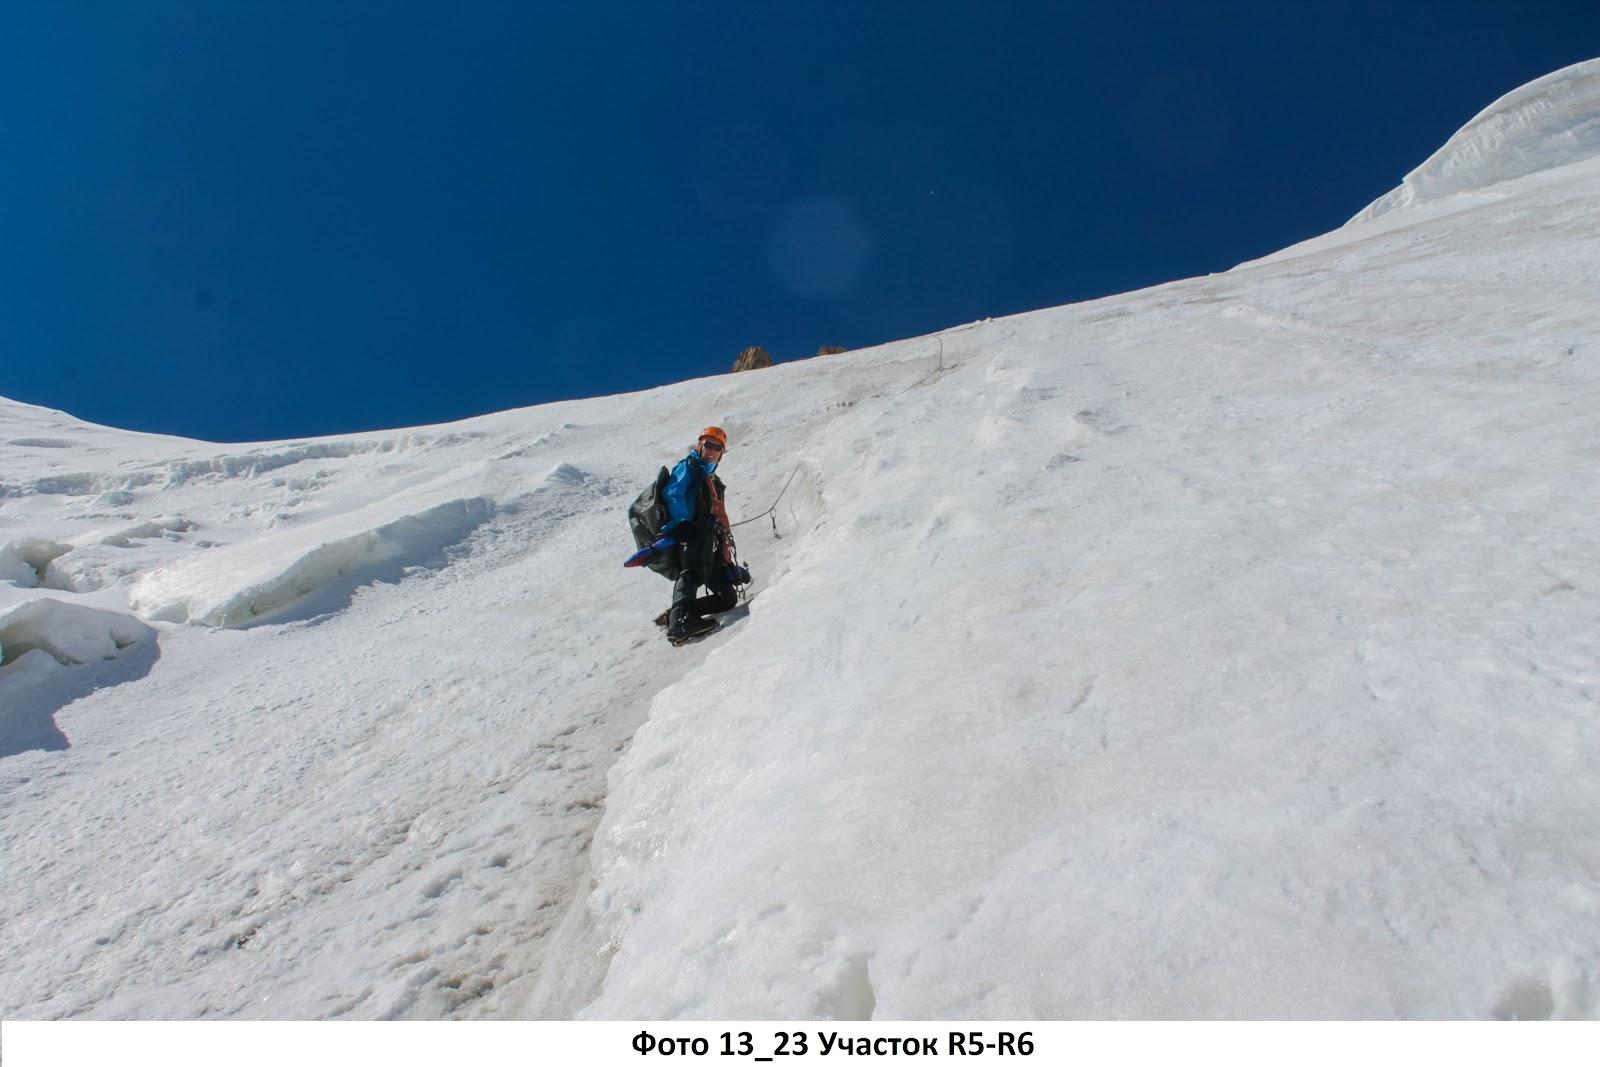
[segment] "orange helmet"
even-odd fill
[[[714,426],[707,426],[700,433],[699,440],[711,439],[716,441],[726,449],[727,445],[727,435],[720,427]]]

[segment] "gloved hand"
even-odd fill
[[[676,548],[678,541],[672,537],[663,537],[645,548],[641,549],[628,558],[624,563],[624,567],[638,567],[657,555],[669,552]]]
[[[728,562],[724,568],[724,573],[729,583],[736,586],[752,584],[753,579],[748,568],[733,562]]]

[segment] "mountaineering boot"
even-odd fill
[[[680,622],[676,620],[668,627],[667,638],[672,644],[677,645],[708,635],[719,628],[719,624],[714,620],[707,618],[686,618]]]

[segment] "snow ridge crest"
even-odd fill
[[[1600,156],[1600,58],[1574,64],[1533,81],[1499,98],[1454,134],[1440,149],[1405,177],[1399,187],[1382,196],[1349,221],[1352,225],[1457,193],[1479,190],[1510,180]]]

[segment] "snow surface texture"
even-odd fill
[[[0,624],[24,654],[0,667],[0,898],[5,912],[0,1017],[38,1017],[1561,1017],[1600,1017],[1600,307],[1600,159],[1359,224],[1234,272],[805,363],[398,433],[254,446],[220,446],[122,433],[0,400],[0,544],[11,546]],[[704,643],[671,649],[651,623],[670,587],[619,564],[631,551],[625,507],[707,421],[731,432],[725,475],[735,518],[776,511],[738,530],[756,594]]]
[[[1575,64],[1512,91],[1489,106],[1404,179],[1402,185],[1368,206],[1352,220],[1358,222],[1458,194],[1478,191],[1526,175],[1588,160],[1600,155],[1600,63],[1600,59]]]

